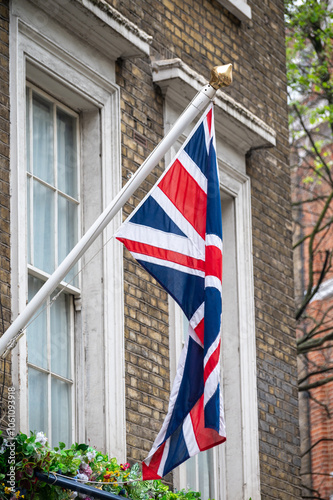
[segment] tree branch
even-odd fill
[[[314,401],[318,405],[323,407],[327,415],[327,418],[330,419],[331,417],[329,410],[328,405],[325,404],[318,400],[309,392],[309,395],[310,399]]]
[[[330,367],[321,369],[320,369],[316,371],[309,373],[301,379],[298,380],[298,385],[302,384],[303,383],[309,378],[315,375],[320,375],[318,374],[326,373],[333,370],[333,366]]]
[[[317,156],[320,160],[325,169],[326,173],[328,176],[330,180],[331,184],[333,183],[332,179],[330,169],[317,147],[314,141],[311,133],[307,128],[307,127],[304,122],[303,118],[296,104],[295,103],[293,107],[299,119],[303,129],[307,136]]]
[[[293,245],[293,249],[295,249],[303,243],[308,239],[310,238],[312,233],[310,233],[299,240],[298,242]],[[317,231],[317,234],[329,227],[333,222],[333,216],[328,222]],[[304,203],[306,203],[305,201]]]
[[[313,253],[313,249],[314,237],[317,233],[318,228],[326,210],[328,209],[329,203],[333,197],[333,190],[326,203],[321,215],[311,235],[309,245],[309,281],[306,294],[301,306],[296,314],[296,321],[300,318],[303,313],[311,300],[317,292],[326,274],[327,270],[327,265],[329,257],[329,253],[330,252],[326,251],[326,257],[324,263],[322,267],[321,273],[316,286],[313,289],[313,262],[314,258]]]
[[[302,343],[301,345],[297,346],[297,350],[298,354],[303,354],[321,346],[327,342],[331,340],[333,340],[333,332],[330,332],[330,333],[322,337],[316,338],[312,338]]]
[[[307,340],[316,336],[321,335],[333,329],[333,317],[329,316],[326,324],[326,319],[333,309],[333,305],[332,305],[322,313],[321,317],[319,322],[315,317],[306,315],[303,319],[303,322],[307,321],[311,321],[314,325],[309,332],[302,337],[297,340],[297,346],[299,346],[306,342]],[[314,312],[318,312],[317,308]],[[323,327],[327,325],[325,324],[329,325],[327,327]]]
[[[300,205],[311,203],[318,201],[325,200],[326,198],[326,196],[322,195],[323,196],[318,196],[310,199],[304,200],[297,202],[292,203],[292,206],[295,207],[302,206]],[[333,221],[333,218],[332,219]]]
[[[299,392],[309,391],[309,390],[328,384],[328,383],[333,381],[333,376],[332,376],[313,383],[308,384],[304,386],[299,386],[298,388]]]

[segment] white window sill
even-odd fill
[[[222,5],[228,10],[235,16],[242,21],[244,21],[248,20],[252,18],[251,9],[248,5],[244,0],[218,0],[218,2]]]

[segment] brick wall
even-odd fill
[[[108,0],[114,7],[153,37],[152,58],[158,59],[178,57],[196,71],[208,78],[212,66],[232,62],[234,67],[234,84],[226,91],[273,128],[277,134],[277,147],[270,151],[253,151],[247,158],[247,171],[252,180],[252,201],[258,378],[261,485],[263,499],[292,499],[300,497],[299,465],[298,401],[296,382],[296,363],[291,235],[290,184],[286,94],[283,0],[263,0],[249,1],[252,11],[252,20],[241,23],[215,0],[157,1]],[[160,428],[167,407],[169,386],[168,331],[167,296],[133,261],[126,252],[125,257],[126,403],[127,413],[128,455],[130,459],[141,460],[150,448],[154,437]],[[138,59],[118,63],[117,81],[121,88],[124,182],[147,155],[163,134],[163,102],[158,88],[153,87],[149,60]],[[125,214],[129,213],[156,179],[153,173],[126,207]],[[148,141],[145,148],[139,136],[144,135]]]
[[[10,201],[9,178],[9,130],[10,126],[9,115],[9,18],[8,0],[0,1],[0,330],[1,334],[7,329],[10,323],[11,315],[10,284]],[[0,428],[6,428],[6,409],[7,393],[6,389],[10,384],[10,354],[5,361],[0,359]]]
[[[166,411],[170,387],[169,376],[167,295],[134,260],[125,250],[124,270],[125,288],[125,343],[126,389],[127,445],[127,457],[135,461],[141,461],[150,449],[152,436],[157,434]],[[121,96],[122,118],[122,160],[124,183],[133,172],[134,173],[160,140],[163,134],[162,123],[162,98],[157,89],[152,88],[149,63],[148,59],[132,61],[119,62],[117,66],[117,82],[122,88]],[[156,181],[162,170],[162,166],[147,178],[129,201],[123,212],[126,217]]]
[[[331,476],[333,459],[333,421],[332,417],[333,413],[333,381],[324,385],[311,390],[311,397],[309,404],[310,444],[312,447],[310,454],[311,465],[303,472],[311,472],[311,485],[313,489],[319,492],[321,497],[329,499],[333,492],[333,477]],[[308,357],[309,361],[309,371],[319,367],[326,368],[328,360],[333,360],[333,348],[322,350],[309,353]],[[320,320],[320,314],[329,308],[333,308],[333,299],[324,301],[321,305],[322,311],[319,309],[318,320]],[[311,383],[318,382],[330,373],[311,377]]]
[[[300,409],[304,415],[301,427],[302,476],[304,485],[316,491],[321,498],[329,499],[333,492],[332,462],[333,458],[333,381],[321,386],[314,387],[332,376],[332,371],[333,349],[328,341],[320,345],[314,346],[313,350],[299,355],[299,377],[302,381],[301,404]],[[291,162],[293,166],[293,200],[296,204],[294,216],[296,228],[294,237],[295,243],[299,241],[313,230],[328,198],[332,192],[332,183],[324,176],[320,181],[307,184],[303,182],[307,175],[312,176],[313,158],[309,155],[298,158],[299,148],[308,146],[301,139],[294,150]],[[313,256],[309,257],[309,239],[300,245],[294,258],[295,262],[296,300],[299,308],[304,298],[304,294],[309,282],[309,266],[312,259],[314,285],[316,285],[323,268],[327,251],[331,252],[333,245],[333,232],[330,224],[333,214],[333,207],[329,205],[328,210],[321,223],[321,227],[329,226],[315,237],[313,247]],[[333,327],[333,303],[332,294],[327,293],[318,300],[311,301],[297,325],[297,336],[300,341],[312,331],[317,332],[312,341],[323,341],[323,337],[331,332]],[[326,162],[333,161],[333,148],[329,141],[322,151]],[[320,137],[331,138],[331,131],[322,123]],[[324,277],[323,285],[328,284],[333,278],[333,271],[331,267]],[[304,488],[305,494],[311,491]],[[312,198],[314,202],[306,202]],[[305,347],[303,342],[300,347]]]

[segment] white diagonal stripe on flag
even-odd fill
[[[219,333],[212,344],[210,346],[204,358],[204,366],[206,365],[211,355],[214,353],[218,346],[221,338],[221,333]]]
[[[186,152],[187,151],[182,151],[179,156],[179,160],[182,165],[201,188],[207,195],[207,179],[198,166],[190,157]]]
[[[198,344],[202,347],[203,347],[203,343],[201,341],[193,328],[189,324],[189,328],[188,332],[192,339]]]
[[[190,320],[190,324],[193,329],[195,329],[203,318],[204,318],[204,301],[198,308],[193,315]]]
[[[211,398],[215,393],[218,387],[220,380],[220,368],[219,363],[210,374],[205,383],[204,392],[204,406],[207,406],[206,405]]]
[[[175,234],[163,232],[163,231],[131,222],[127,222],[117,233],[117,238],[124,238],[141,243],[161,248],[161,249],[173,251],[177,248],[177,252],[187,256],[202,260],[202,256],[198,250],[197,246],[193,245],[189,239],[183,236]]]
[[[185,273],[200,277],[205,278],[205,272],[199,270],[169,261],[170,260],[161,259],[143,254],[131,252],[134,258],[142,262],[148,262],[153,264],[162,265],[169,268]]]
[[[205,250],[205,241],[197,232],[193,227],[180,212],[167,196],[163,193],[161,189],[157,187],[151,194],[151,195],[155,200],[163,209],[165,212],[175,223],[186,236],[193,241],[194,244],[197,248],[200,256],[196,257],[204,260]]]
[[[206,118],[203,122],[203,124],[205,135],[205,141],[206,145],[207,153],[209,153],[209,147],[211,138],[208,127],[207,119]]]
[[[197,443],[197,441],[194,432],[192,421],[192,420],[189,413],[184,420],[183,427],[183,433],[186,444],[189,453],[189,457],[195,455],[200,452],[200,449]]]
[[[170,444],[170,438],[166,440],[165,445],[162,456],[158,471],[158,473],[161,477],[165,474],[163,474],[165,463],[168,457],[169,450]]]

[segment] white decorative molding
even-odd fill
[[[119,57],[127,58],[145,55],[149,55],[152,37],[136,26],[104,0],[75,0],[71,1],[65,0],[53,0],[52,2],[43,0],[29,0],[34,4],[44,11],[63,26],[80,36],[85,41],[89,40],[91,44],[114,61]]]
[[[261,499],[260,492],[259,436],[257,389],[256,346],[255,331],[255,318],[252,237],[252,217],[250,208],[251,204],[251,192],[250,179],[244,176],[244,181],[240,186],[239,195],[235,198],[236,218],[236,225],[238,281],[238,289],[240,348],[239,352],[240,358],[241,391],[242,409],[242,435],[243,457],[244,498],[251,498],[257,500]]]
[[[249,6],[246,1],[242,0],[216,0],[233,14],[236,17],[242,21],[244,21],[248,20],[252,18],[251,8]]]
[[[276,135],[275,131],[241,104],[224,92],[219,89],[214,100],[216,105],[215,112],[216,130],[227,142],[235,147],[240,153],[245,154],[252,148],[258,148],[271,147],[276,145]],[[160,86],[163,94],[184,108],[196,94],[207,82],[203,76],[194,71],[181,60],[177,59],[155,61],[152,63],[153,79],[154,83]]]

